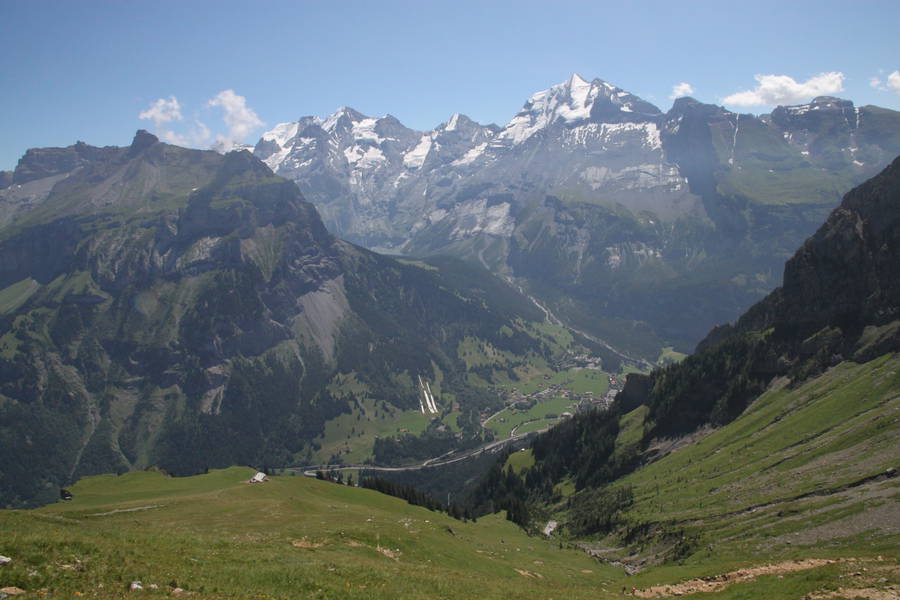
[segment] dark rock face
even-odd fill
[[[12,185],[13,181],[13,171],[0,171],[0,190],[4,189]]]
[[[51,148],[29,149],[19,162],[13,176],[13,183],[20,184],[54,175],[73,171],[76,167],[84,165],[93,161],[105,159],[118,152],[119,148],[99,148],[87,145],[81,141],[72,146],[64,148]]]
[[[783,286],[738,323],[738,327],[760,329],[773,326],[777,332],[787,332],[802,339],[826,328],[838,328],[845,343],[853,343],[866,325],[880,326],[900,318],[900,157],[880,174],[851,191],[814,236],[808,240],[786,264]],[[760,322],[756,314],[766,315]]]
[[[134,156],[149,147],[159,142],[158,138],[155,135],[151,134],[145,130],[138,130],[129,149],[129,156]]]

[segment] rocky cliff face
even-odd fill
[[[294,180],[323,213],[327,227],[360,244],[416,255],[454,254],[514,279],[567,323],[609,341],[629,353],[653,358],[661,345],[673,344],[686,352],[715,324],[731,320],[780,283],[781,265],[825,218],[846,190],[882,169],[900,150],[900,113],[831,98],[818,98],[806,105],[780,108],[759,118],[735,113],[688,98],[679,99],[668,113],[609,83],[577,76],[532,96],[505,127],[483,127],[457,115],[431,132],[409,132],[392,117],[374,120],[346,108],[326,119],[309,118],[279,126],[263,136],[254,152],[276,171]]]
[[[477,413],[498,399],[471,382],[457,349],[467,339],[494,346],[514,363],[549,352],[545,343],[523,325],[542,313],[508,286],[457,263],[405,265],[343,242],[332,236],[292,182],[278,177],[247,151],[219,154],[169,146],[141,131],[130,148],[71,148],[29,151],[14,179],[23,182],[0,192],[0,333],[0,505],[15,506],[54,499],[57,487],[81,475],[158,465],[178,474],[197,473],[208,467],[236,464],[278,465],[316,457],[326,421],[346,413],[367,414],[358,425],[360,435],[368,425],[368,410],[398,415],[404,411],[419,412],[419,376],[441,400],[437,421],[454,411],[463,415],[461,439],[476,434]]]

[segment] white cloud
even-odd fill
[[[887,81],[887,87],[892,91],[896,93],[900,94],[900,71],[894,71],[888,76]]]
[[[787,104],[795,104],[807,101],[816,96],[833,94],[843,90],[844,73],[839,72],[830,72],[817,75],[803,82],[798,82],[788,75],[755,75],[758,84],[755,89],[732,94],[723,99],[722,104],[740,106],[753,106]]]
[[[886,89],[882,85],[882,80],[878,77],[871,77],[869,81],[869,86],[875,89],[883,91]]]
[[[210,130],[205,124],[200,121],[195,121],[194,127],[187,134],[180,134],[170,130],[166,130],[160,131],[159,135],[163,141],[176,145],[184,147],[194,147],[206,145],[209,141],[212,135]]]
[[[175,96],[170,96],[168,100],[164,98],[159,98],[145,111],[139,113],[139,119],[146,120],[152,120],[157,130],[161,129],[162,125],[169,122],[182,120],[181,107]]]
[[[673,86],[671,95],[668,97],[671,99],[675,99],[684,96],[688,96],[694,94],[694,89],[690,84],[685,82],[681,82]]]
[[[172,124],[183,121],[182,106],[174,95],[167,98],[160,98],[151,103],[148,109],[138,115],[139,119],[153,121],[155,134],[162,140],[175,145],[187,147],[208,147],[214,134],[206,124],[197,119],[187,132],[183,124],[178,127],[179,131],[173,130]],[[237,143],[243,142],[254,130],[264,125],[255,112],[247,106],[245,98],[228,89],[221,92],[207,102],[207,107],[219,107],[223,109],[223,119],[227,131],[216,136],[212,148],[222,152],[227,152]]]
[[[171,130],[168,124],[183,120],[183,116],[181,112],[181,105],[175,96],[170,96],[169,99],[160,98],[153,102],[148,109],[142,112],[138,115],[139,119],[146,120],[152,120],[154,124],[154,132],[163,140],[170,143],[182,146],[197,145],[192,144],[189,137],[177,133]]]
[[[208,102],[208,106],[221,107],[225,113],[223,118],[228,129],[227,133],[218,135],[213,147],[223,152],[227,152],[237,143],[243,142],[253,131],[265,125],[253,110],[246,105],[246,98],[236,94],[231,88],[222,91]]]

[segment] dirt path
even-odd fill
[[[895,590],[884,590],[868,588],[841,588],[835,591],[818,594],[809,596],[810,600],[842,599],[853,600],[857,600],[861,598],[868,600],[896,600],[900,599],[900,593]]]
[[[119,513],[125,513],[148,510],[161,507],[165,505],[148,505],[146,506],[142,506],[130,508],[122,509],[117,509],[105,512],[97,513],[91,513],[85,516],[106,516]]]
[[[699,579],[691,580],[677,584],[654,586],[648,588],[635,590],[633,595],[642,598],[654,598],[685,595],[704,592],[713,592],[720,591],[736,583],[751,581],[760,576],[769,575],[780,575],[798,571],[808,570],[840,562],[845,562],[853,559],[802,559],[741,569],[720,575]]]

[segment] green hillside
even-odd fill
[[[896,556],[900,541],[900,482],[895,478],[900,455],[896,442],[900,433],[900,356],[894,353],[862,365],[846,362],[794,390],[785,388],[783,382],[759,398],[741,417],[617,481],[611,488],[630,488],[634,501],[620,516],[626,528],[642,531],[631,543],[618,536],[596,543],[625,559],[634,552],[641,555],[636,564],[659,561],[674,550],[681,552],[684,566],[666,568],[674,572],[709,574],[710,563],[728,562],[737,565],[753,559],[770,561],[814,557],[822,558]],[[652,450],[665,451],[662,443]]]
[[[75,499],[32,511],[0,511],[0,553],[13,561],[0,568],[0,586],[15,586],[28,592],[22,598],[53,597],[119,598],[168,596],[177,585],[195,598],[617,598],[634,587],[638,596],[656,597],[652,588],[752,567],[761,572],[723,585],[703,598],[793,598],[839,590],[850,576],[856,588],[885,593],[898,584],[897,542],[889,510],[898,500],[895,480],[875,481],[835,493],[792,501],[787,498],[816,484],[816,476],[782,493],[761,476],[746,477],[774,464],[787,479],[805,470],[831,478],[829,469],[810,469],[847,451],[872,457],[871,466],[836,481],[836,486],[884,467],[886,442],[896,435],[896,391],[889,402],[876,400],[848,414],[846,427],[877,433],[870,439],[828,454],[816,453],[816,441],[792,447],[803,459],[786,467],[777,453],[815,429],[815,424],[797,432],[791,421],[830,411],[850,394],[875,394],[896,387],[897,356],[855,369],[840,369],[792,394],[775,391],[735,423],[637,473],[622,484],[634,486],[636,502],[625,518],[647,524],[642,540],[627,550],[608,537],[583,546],[606,557],[602,563],[560,536],[528,535],[498,514],[465,523],[372,491],[300,477],[274,477],[265,484],[245,484],[254,471],[236,467],[187,478],[172,478],[155,471],[88,477],[71,488]],[[681,560],[654,567],[651,560],[634,576],[606,561],[646,559],[672,541],[653,529],[677,527],[691,548]],[[708,496],[699,474],[714,472],[737,455],[749,457],[712,482],[739,490],[740,501]],[[786,412],[781,426],[761,430],[758,424],[779,412]],[[819,410],[803,404],[803,398],[824,393],[828,398]],[[881,515],[877,527],[863,532],[853,524]],[[740,510],[760,501],[777,503],[757,510]],[[143,592],[126,591],[132,581],[141,581]],[[894,418],[892,427],[879,427],[880,418]],[[516,468],[528,468],[529,461],[519,459]]]
[[[502,384],[551,372],[560,358],[576,348],[564,330],[544,325],[545,315],[530,300],[486,270],[449,257],[400,262],[342,242],[331,236],[293,183],[274,176],[266,166],[246,152],[217,153],[169,146],[140,131],[130,147],[97,149],[84,145],[31,151],[18,170],[42,176],[0,195],[0,436],[0,507],[21,508],[55,501],[60,487],[84,476],[158,466],[180,476],[236,464],[286,465],[421,460],[484,441],[480,419],[504,407]],[[80,156],[78,170],[53,160],[58,154]],[[468,347],[487,349],[476,361],[466,360]],[[403,435],[416,454],[392,440]],[[426,411],[422,403],[426,389],[434,404]],[[15,200],[27,191],[34,201]]]
[[[33,593],[40,590],[56,597],[120,598],[133,580],[142,581],[145,596],[168,596],[173,582],[197,598],[504,598],[594,597],[596,591],[615,588],[620,570],[598,564],[585,553],[526,535],[500,515],[464,523],[376,492],[299,477],[275,477],[268,483],[251,485],[244,482],[254,473],[248,468],[231,468],[188,478],[169,478],[155,471],[85,478],[73,487],[74,500],[30,511],[0,511],[0,554],[14,559],[0,570],[0,587],[14,585]]]
[[[646,597],[717,591],[726,597],[897,598],[900,496],[896,475],[900,457],[900,364],[898,258],[900,159],[882,173],[847,194],[825,224],[786,264],[784,284],[733,324],[713,330],[690,357],[647,374],[631,374],[609,409],[581,412],[533,440],[529,451],[493,468],[471,495],[477,513],[506,508],[517,523],[537,531],[551,520],[559,522],[559,535],[602,559],[641,572],[632,580]],[[841,582],[842,568],[852,566],[858,579]],[[697,580],[664,589],[651,586],[691,578]],[[740,582],[761,581],[753,591],[738,591]],[[761,583],[763,574],[795,581]]]

